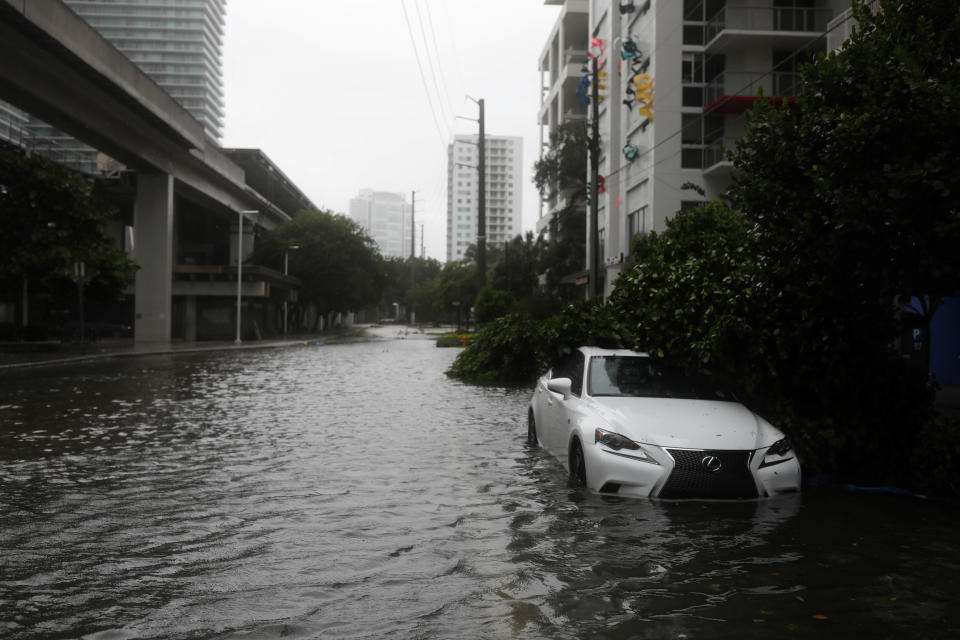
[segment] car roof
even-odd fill
[[[645,357],[649,357],[649,353],[635,351],[627,349],[611,349],[589,346],[583,346],[578,349],[588,358],[595,356],[622,356]]]

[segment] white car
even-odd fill
[[[710,388],[697,381],[657,366],[647,354],[632,351],[582,347],[554,365],[537,383],[528,411],[528,443],[541,445],[567,467],[572,486],[583,486],[603,494],[670,499],[758,498],[800,490],[801,470],[796,454],[782,432],[738,402],[731,394]]]

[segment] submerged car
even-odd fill
[[[636,497],[721,499],[766,497],[800,490],[801,470],[797,456],[784,434],[736,400],[734,395],[660,366],[646,354],[632,351],[581,347],[552,367],[537,382],[528,411],[528,442],[540,445],[566,466],[572,486],[583,486],[601,493]]]

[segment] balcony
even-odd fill
[[[718,74],[706,84],[704,113],[719,114],[738,114],[750,108],[758,98],[761,90],[765,98],[773,100],[792,100],[797,95],[800,81],[800,74],[795,72],[732,72],[728,71]]]
[[[744,48],[796,49],[808,43],[810,39],[826,31],[827,26],[833,16],[833,10],[826,8],[773,7],[748,7],[726,6],[707,21],[705,37],[705,51],[711,55]]]
[[[705,177],[715,177],[728,179],[733,169],[733,163],[726,156],[726,151],[734,149],[736,144],[736,138],[723,138],[704,145],[703,152],[703,172]]]

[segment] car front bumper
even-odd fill
[[[587,469],[587,486],[594,491],[632,497],[660,497],[666,499],[698,498],[703,499],[729,499],[773,496],[799,490],[801,477],[800,466],[795,456],[763,467],[763,456],[754,451],[737,451],[689,449],[661,449],[646,447],[659,464],[645,461],[627,451],[614,451],[595,444],[586,446],[584,453]],[[721,468],[712,470],[718,460]]]

